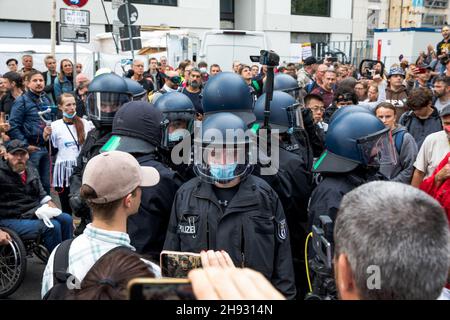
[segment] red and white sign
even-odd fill
[[[72,7],[76,7],[80,8],[86,5],[88,1],[89,0],[63,0],[65,4]]]

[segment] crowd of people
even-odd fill
[[[449,299],[450,243],[450,57],[446,46],[450,41],[450,30],[446,27],[435,52],[432,45],[413,63],[401,58],[398,64],[386,67],[378,60],[367,70],[358,70],[352,65],[308,56],[302,63],[271,67],[230,62],[233,72],[222,72],[221,66],[186,60],[175,67],[168,64],[167,58],[149,58],[147,71],[143,60],[135,59],[130,70],[122,77],[102,68],[91,80],[67,58],[58,62],[51,55],[45,58],[46,72],[35,71],[31,54],[22,57],[22,70],[15,58],[7,59],[9,71],[0,77],[0,245],[7,245],[10,236],[1,227],[11,229],[22,237],[39,236],[50,255],[43,277],[42,294],[43,299],[125,299],[128,280],[140,277],[161,277],[159,257],[162,250],[201,253],[203,268],[189,273],[195,296],[202,299],[303,299],[307,297],[353,299]],[[56,276],[62,262],[67,275],[73,275],[81,284],[81,289],[67,290],[64,279]],[[367,287],[368,271],[376,266],[381,286]],[[47,225],[41,215],[50,209],[60,208]],[[275,72],[273,95],[267,91],[270,72]],[[328,244],[334,255],[320,249],[320,241]],[[269,93],[269,112],[265,106]],[[310,238],[316,245],[307,247]]]

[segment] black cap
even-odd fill
[[[151,104],[143,101],[134,101],[125,104],[118,110],[114,118],[112,132],[113,136],[102,148],[101,152],[112,151],[122,151],[130,153],[141,153],[145,154],[153,152],[160,145],[162,137],[161,127],[162,117],[162,113]]]
[[[450,115],[450,104],[446,104],[448,105],[445,105],[443,109],[440,112],[440,117],[442,117]]]
[[[315,57],[311,56],[305,59],[303,64],[305,65],[303,66],[309,66],[315,64],[317,64],[317,59]]]
[[[6,65],[8,65],[11,61],[15,61],[15,62],[18,66],[18,60],[14,58],[11,58],[6,61]]]
[[[19,140],[16,139],[11,141],[6,145],[6,149],[7,153],[14,153],[17,151],[23,151],[28,152],[27,147],[27,145],[23,142]]]

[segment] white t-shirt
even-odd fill
[[[82,146],[78,145],[78,136],[76,130],[75,125],[71,124],[67,124],[62,119],[55,121],[51,124],[52,132],[51,138],[53,146],[58,149],[57,157],[55,163],[53,175],[53,187],[68,187],[70,177],[72,174],[73,168],[76,164],[76,160],[80,151]],[[84,119],[81,119],[84,126],[85,136],[86,138],[88,132],[93,129],[92,123]]]
[[[450,151],[450,144],[449,140],[445,131],[441,131],[428,135],[419,151],[414,167],[419,170],[425,173],[425,179],[431,176],[435,170],[439,165],[443,159]]]

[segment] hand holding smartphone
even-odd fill
[[[188,273],[193,269],[200,268],[202,267],[201,255],[196,253],[186,252],[162,251],[160,257],[160,264],[162,275],[163,277],[178,278],[187,278]]]
[[[196,300],[189,280],[185,279],[166,279],[144,278],[137,278],[130,281],[128,285],[128,296],[129,300]]]

